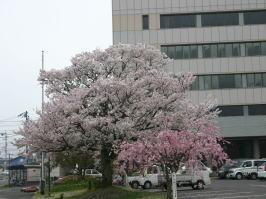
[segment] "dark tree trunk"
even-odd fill
[[[101,154],[101,158],[102,176],[102,187],[105,188],[111,186],[112,186],[112,182],[113,168],[113,157],[111,144],[104,144],[102,145]]]
[[[168,169],[165,169],[166,184],[167,190],[167,197],[165,198],[169,199],[172,199],[172,180],[169,175]]]

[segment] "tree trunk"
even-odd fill
[[[113,168],[113,157],[110,144],[104,144],[102,145],[101,154],[101,158],[102,176],[102,187],[105,188],[111,186],[112,186],[112,182]]]
[[[168,199],[172,199],[172,181],[169,175],[169,172],[167,170],[169,169],[166,169],[166,173],[165,171],[166,177],[166,181],[167,193],[167,197],[166,198]]]

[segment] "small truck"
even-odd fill
[[[198,170],[190,169],[186,169],[184,165],[180,169],[176,174],[176,179],[177,187],[191,187],[194,189],[204,189],[205,186],[210,184],[211,182],[209,175],[212,171],[207,167],[204,164],[200,163],[201,168],[196,169]],[[136,176],[128,177],[128,181],[131,187],[135,189],[141,187],[144,189],[148,189],[156,187],[162,187],[166,188],[166,182],[163,170],[160,166],[155,165],[148,169],[147,170],[143,176]]]

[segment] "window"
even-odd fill
[[[211,83],[211,76],[204,76],[204,88],[205,90],[210,89],[212,88]]]
[[[261,42],[261,55],[266,55],[266,42]]]
[[[253,88],[255,84],[254,79],[254,74],[248,74],[246,75],[247,79],[247,87],[249,88]]]
[[[204,76],[199,76],[199,90],[204,90],[205,89],[204,82]]]
[[[203,57],[206,58],[212,57],[211,56],[211,50],[210,45],[203,45],[202,49],[203,51]]]
[[[236,74],[234,78],[235,80],[235,88],[243,88],[242,79],[242,75],[240,74]]]
[[[266,73],[262,73],[262,74],[263,85],[261,86],[266,87]]]
[[[212,75],[212,89],[218,89],[219,87],[219,82],[218,75]]]
[[[236,57],[237,56],[241,56],[240,47],[240,43],[236,43],[232,44],[232,56]]]
[[[183,47],[181,46],[176,46],[176,58],[179,59],[183,59]]]
[[[262,74],[258,73],[254,75],[254,86],[257,87],[262,87]]]
[[[247,56],[251,56],[266,55],[266,42],[249,42],[245,43],[225,43],[205,44],[201,44],[197,45],[193,44],[185,45],[165,45],[160,48],[162,48],[161,50],[167,54],[170,58],[177,59],[186,59],[199,58],[199,49],[202,49],[202,57],[205,58],[227,57],[237,57],[241,56],[241,45],[245,45],[245,55]],[[172,49],[175,47],[177,49]],[[169,48],[173,48],[171,49],[169,51]]]
[[[243,106],[220,106],[218,107],[220,111],[221,109],[221,113],[218,115],[222,117],[231,116],[242,116],[244,115]]]
[[[218,44],[218,57],[225,57],[225,44]]]
[[[207,14],[203,14],[201,15],[202,25],[203,27],[210,26],[220,26],[235,25],[239,25],[239,20],[238,13],[209,13]]]
[[[198,46],[196,45],[191,45],[190,48],[190,58],[198,58]]]
[[[190,89],[195,90],[199,90],[199,79],[197,76],[192,84],[192,88]]]
[[[244,23],[245,25],[254,24],[266,24],[266,10],[262,10],[264,11],[258,11],[244,12]]]
[[[244,162],[242,167],[252,167],[252,162],[251,161],[248,161]]]
[[[254,42],[252,43],[246,43],[246,56],[255,56],[263,54],[261,52],[261,47],[260,42]]]
[[[149,28],[149,16],[147,15],[143,15],[142,18],[142,22],[143,30],[148,30]]]
[[[196,27],[196,15],[161,15],[160,18],[160,25],[161,29],[173,28],[190,27]]]
[[[234,75],[230,75],[232,74],[228,75],[219,75],[219,88],[235,88],[235,84]]]
[[[249,105],[248,107],[248,111],[249,115],[266,115],[266,105],[264,104],[260,105]]]
[[[198,58],[198,46],[196,45],[179,45],[175,46],[162,46],[161,48],[162,52],[166,53],[168,57],[172,58],[173,59],[183,59]]]

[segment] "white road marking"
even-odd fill
[[[249,194],[252,192],[236,192],[232,193],[207,193],[197,194],[193,195],[195,194],[188,196],[190,195],[185,196],[181,196],[178,198],[195,198],[202,197],[207,196],[205,197],[210,197],[214,198],[216,196],[224,196],[228,195],[243,194]]]
[[[265,187],[266,189],[266,185],[260,185],[250,184],[250,186],[257,187]]]
[[[217,193],[222,192],[220,193],[229,192],[234,192],[237,190],[221,190],[211,191],[203,190],[199,191],[191,190],[191,192],[186,192],[182,193],[182,191],[178,192],[178,194],[186,195],[197,194],[204,194],[213,193]]]
[[[242,198],[248,198],[253,199],[255,197],[261,197],[265,198],[266,194],[261,194],[263,195],[252,195],[238,196],[232,196],[226,197],[212,198],[213,199],[227,199]]]

